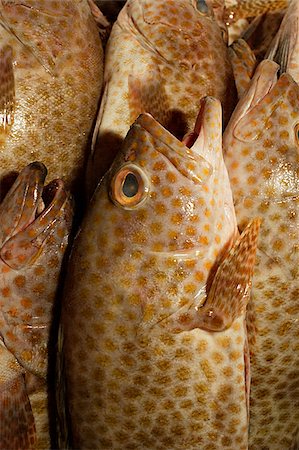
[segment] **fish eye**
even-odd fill
[[[297,125],[296,123],[295,130],[295,139],[298,145],[299,143],[299,122]]]
[[[205,0],[197,0],[197,8],[200,13],[204,15],[206,15],[210,14],[210,9],[207,4]]]
[[[139,167],[131,164],[131,165],[124,166],[113,176],[110,188],[110,196],[112,200],[117,206],[121,206],[126,209],[133,209],[141,205],[145,200],[149,191],[149,184],[146,176]]]

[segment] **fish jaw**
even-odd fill
[[[60,267],[70,231],[72,212],[72,206],[70,197],[61,180],[56,180],[50,183],[44,190],[44,201],[42,197],[43,182],[46,174],[45,167],[40,163],[32,163],[22,171],[12,187],[0,208],[0,216],[5,218],[6,226],[3,236],[0,254],[0,267],[2,286],[0,333],[6,346],[25,369],[34,374],[45,377],[47,365],[47,348],[52,310]]]
[[[298,175],[296,175],[296,164],[298,164],[298,138],[297,134],[298,122],[298,108],[296,104],[299,92],[296,82],[287,74],[283,74],[277,82],[275,81],[277,67],[272,61],[263,61],[259,66],[248,91],[237,107],[225,132],[223,138],[227,161],[235,198],[250,196],[250,192],[256,196],[258,189],[260,198],[281,198],[298,194]],[[245,157],[238,161],[239,155],[235,149],[238,145],[248,148],[243,151]],[[245,193],[244,186],[239,177],[247,181],[247,195]],[[256,161],[252,160],[254,150],[255,151]],[[290,110],[291,114],[287,115],[283,112]],[[280,183],[284,179],[288,183]],[[238,178],[235,177],[234,173],[238,173]],[[254,179],[259,181],[257,186]]]

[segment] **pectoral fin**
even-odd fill
[[[3,383],[0,382],[0,449],[3,450],[7,449],[14,450],[18,450],[22,449],[30,450],[35,448],[36,434],[34,419],[28,395],[26,391],[26,387],[24,377],[23,375],[19,375],[14,378]]]
[[[255,262],[258,235],[260,224],[260,219],[254,219],[245,229],[230,251],[228,255],[220,265],[213,281],[205,303],[198,311],[198,327],[210,331],[221,331],[229,328],[235,319],[245,313],[246,307],[249,299],[251,283]]]
[[[0,52],[0,145],[1,143],[1,135],[6,135],[9,131],[12,125],[14,120],[15,98],[15,84],[13,68],[12,59],[12,50],[10,46],[5,46]]]
[[[253,219],[249,224],[234,244],[226,257],[220,265],[213,280],[205,302],[199,307],[193,305],[189,310],[178,315],[172,320],[171,327],[174,332],[188,331],[197,328],[211,332],[223,331],[229,328],[234,321],[236,319],[245,313],[250,294],[251,280],[254,268],[258,234],[260,223],[260,219]]]

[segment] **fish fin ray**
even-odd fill
[[[9,132],[14,120],[15,100],[15,83],[13,67],[12,60],[12,49],[10,46],[6,46],[1,49],[0,54],[0,137],[3,133],[5,136]]]
[[[210,331],[222,331],[230,327],[233,321],[245,313],[250,293],[251,280],[254,268],[260,222],[260,219],[253,219],[247,226],[241,235],[234,244],[227,255],[218,268],[210,289],[208,293],[206,301],[202,307],[197,310],[197,327],[203,329]]]
[[[29,398],[26,389],[25,380],[23,374],[21,374],[16,377],[0,385],[0,449],[9,449],[13,450],[24,449],[32,450],[35,448],[36,440],[36,432],[34,419]]]

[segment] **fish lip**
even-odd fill
[[[50,212],[56,205],[56,209],[61,209],[68,197],[68,193],[65,189],[63,180],[57,179],[53,180],[46,185],[44,184],[47,174],[47,168],[43,163],[36,161],[26,166],[20,173],[15,182],[7,194],[0,206],[0,217],[4,215],[9,215],[9,209],[14,208],[14,216],[4,231],[4,236],[2,236],[2,246],[9,240],[15,236],[33,226],[38,221],[47,221]],[[42,212],[38,212],[38,207],[42,204]]]
[[[279,69],[279,65],[273,61],[267,60],[263,60],[259,64],[251,81],[247,92],[244,94],[232,115],[231,120],[237,123],[252,109],[260,103],[263,99],[275,86],[278,80],[277,75]]]
[[[26,266],[31,265],[42,253],[47,242],[55,246],[64,246],[66,243],[65,239],[70,231],[72,222],[72,218],[73,212],[71,196],[65,189],[63,180],[57,179],[49,183],[45,188],[47,200],[47,206],[43,208],[41,213],[27,221],[26,225],[19,232],[12,235],[2,246],[0,252],[0,257],[5,264],[15,270],[19,270]],[[37,205],[34,209],[35,215],[37,211]],[[55,238],[55,234],[58,239]]]
[[[3,234],[2,245],[13,236],[27,227],[34,219],[38,205],[42,198],[44,183],[47,173],[47,169],[43,163],[36,161],[26,166],[20,173],[3,200],[0,206],[0,215],[4,216],[4,219],[9,218],[3,225]]]

